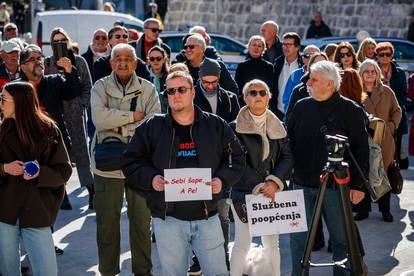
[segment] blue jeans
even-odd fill
[[[218,215],[214,215],[207,220],[185,221],[167,216],[165,220],[158,218],[153,218],[157,249],[159,254],[163,276],[178,276],[187,275],[189,264],[191,249],[194,251],[200,263],[204,276],[217,276],[228,275],[225,259],[224,246],[223,248],[224,240],[223,235]]]
[[[50,276],[57,276],[57,267],[56,256],[54,248],[54,244],[50,227],[40,228],[19,228],[19,224],[13,225],[0,222],[0,269],[4,276],[12,276],[21,275],[20,268],[20,239],[21,237],[24,244],[24,246],[29,258],[33,275]]]
[[[346,237],[338,195],[339,191],[327,188],[322,207],[322,214],[327,225],[332,247],[334,261],[339,261],[345,259],[347,256],[347,246]],[[306,241],[308,232],[302,232],[298,233],[294,233],[290,234],[290,242],[292,261],[292,276],[300,275],[301,267],[301,260],[303,256],[306,244]],[[304,194],[305,205],[308,228],[310,228],[313,213],[319,189],[304,186],[296,184],[292,184],[294,190],[302,189]],[[337,276],[342,275],[349,275],[349,273],[343,269],[333,268],[333,275]]]

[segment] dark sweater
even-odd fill
[[[239,99],[240,103],[244,105],[242,93],[243,88],[246,83],[251,80],[255,79],[259,79],[265,82],[269,87],[270,91],[273,91],[273,65],[269,62],[261,58],[251,58],[239,64],[236,70],[235,77],[239,90]]]
[[[352,152],[364,173],[367,179],[369,168],[369,158],[368,135],[366,129],[366,116],[362,108],[354,102],[339,95],[339,93],[334,93],[332,97],[325,101],[319,102],[310,97],[301,100],[297,102],[289,119],[288,126],[288,133],[295,162],[294,164],[293,183],[305,186],[315,187],[319,187],[319,177],[323,168],[327,161],[328,154],[325,139],[325,134],[333,135],[338,134],[348,137],[348,141]],[[345,161],[349,161],[351,179],[350,186],[362,190],[364,181],[358,172],[354,163],[348,159],[348,153],[345,153]]]

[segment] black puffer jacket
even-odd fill
[[[122,169],[124,174],[127,179],[128,187],[145,197],[149,208],[153,217],[165,218],[167,210],[171,212],[174,207],[174,203],[166,203],[164,193],[155,191],[152,186],[152,181],[155,175],[164,175],[164,169],[175,168],[176,157],[179,142],[173,129],[172,119],[169,113],[161,115],[156,115],[141,123],[137,128],[123,156]],[[213,194],[213,199],[205,202],[207,214],[217,209],[217,201],[222,198],[223,191],[238,181],[245,167],[245,158],[239,142],[230,127],[224,120],[213,114],[203,112],[195,106],[195,118],[192,128],[191,134],[197,146],[199,168],[212,168],[212,178],[217,177],[221,179],[223,186],[220,194]]]
[[[218,87],[217,100],[217,107],[216,114],[223,119],[228,123],[236,119],[238,113],[240,109],[236,94],[235,94],[220,87]],[[204,95],[201,86],[199,81],[195,89],[196,93],[193,101],[196,106],[200,107],[203,111],[207,112],[212,113],[211,106],[207,99]]]
[[[261,135],[257,130],[254,122],[248,112],[247,107],[242,107],[236,121],[232,123],[233,130],[234,128],[239,139],[246,152],[246,168],[239,182],[232,187],[233,191],[237,191],[251,193],[255,186],[267,180],[272,180],[277,183],[282,191],[286,186],[286,182],[289,178],[291,174],[293,166],[293,158],[284,126],[272,112],[267,111],[266,127],[267,131],[267,138],[269,142],[269,156],[264,160],[262,160],[264,148]],[[233,192],[232,196],[236,194]]]
[[[394,92],[398,102],[402,110],[402,116],[400,124],[397,130],[399,135],[408,133],[408,125],[406,113],[406,109],[405,107],[407,103],[407,82],[406,77],[404,71],[393,62],[391,62],[391,67],[392,73],[390,83],[391,88]]]

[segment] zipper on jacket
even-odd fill
[[[175,136],[175,130],[173,127],[172,132],[172,136],[170,148],[169,157],[169,162],[168,166],[169,170],[171,168],[171,164],[172,154],[174,144]],[[164,218],[166,218],[168,207],[168,202],[166,202],[165,212],[164,215],[165,215]]]
[[[231,144],[232,143],[228,142],[228,155],[229,153],[228,157],[229,161],[229,166],[227,167],[232,168],[232,151]]]

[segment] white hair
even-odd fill
[[[319,53],[321,52],[320,49],[320,48],[313,44],[309,44],[311,45],[306,46],[303,51],[304,54],[307,50],[308,50],[312,49]]]
[[[279,27],[278,25],[275,21],[271,20],[267,20],[269,21],[265,21],[262,25],[262,26],[266,25],[270,25],[274,27],[276,31],[277,34],[279,31]]]
[[[258,35],[254,35],[250,37],[247,45],[249,47],[253,41],[259,40],[263,45],[264,51],[266,48],[266,44],[265,40],[262,36]]]
[[[359,42],[361,42],[368,37],[370,37],[370,35],[367,31],[363,30],[362,30],[358,32],[356,36],[356,37]]]
[[[381,70],[376,61],[371,59],[365,59],[361,64],[359,69],[359,73],[363,81],[363,76],[364,72],[368,69],[368,67],[372,65],[373,66],[376,73],[375,84],[376,87],[378,87],[382,85],[381,74]]]
[[[137,61],[137,56],[135,50],[131,45],[123,43],[120,43],[118,44],[112,48],[111,55],[111,60],[113,60],[117,51],[126,50],[130,51],[135,61],[136,59]]]
[[[248,93],[251,86],[262,86],[263,88],[269,96],[270,99],[271,97],[271,95],[269,87],[265,82],[259,79],[253,79],[245,84],[242,90],[242,92],[245,99],[248,95],[246,94]]]
[[[187,39],[188,42],[190,39],[194,39],[200,47],[204,49],[205,51],[206,47],[206,43],[204,38],[199,34],[194,34],[190,36]]]
[[[339,90],[341,83],[341,78],[340,71],[336,64],[334,62],[328,61],[324,60],[326,61],[321,61],[313,64],[311,65],[310,70],[312,73],[321,72],[325,79],[330,80],[334,82],[334,91],[339,91]]]
[[[197,33],[201,32],[206,33],[206,31],[205,27],[197,25],[195,27],[194,25],[191,29],[190,27],[189,33]]]

